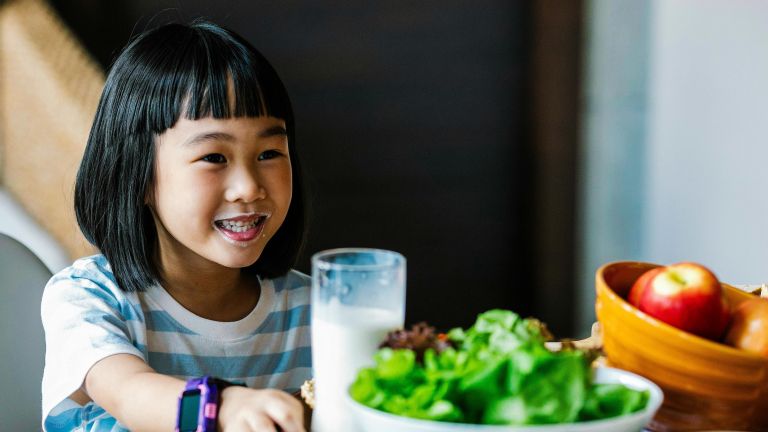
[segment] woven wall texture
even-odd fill
[[[95,252],[84,239],[77,226],[73,209],[73,192],[75,176],[104,81],[104,75],[100,68],[87,54],[51,8],[42,0],[14,0],[0,6],[0,182],[27,210],[67,251],[74,258]]]

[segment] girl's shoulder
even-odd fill
[[[110,265],[106,258],[101,254],[94,255],[80,258],[73,262],[73,264],[61,270],[52,276],[49,285],[54,282],[65,280],[70,280],[85,279],[103,283],[110,282],[116,286],[116,281]]]
[[[119,288],[109,263],[103,255],[98,254],[78,259],[72,264],[53,275],[47,284],[43,293],[44,303],[46,298],[55,297],[65,297],[70,301],[80,297],[97,297],[112,303],[136,303],[135,293],[126,293]]]

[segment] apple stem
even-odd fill
[[[675,272],[671,272],[670,274],[670,278],[674,281],[682,285],[685,285],[686,281],[682,278],[680,274]]]

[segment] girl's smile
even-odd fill
[[[213,225],[222,235],[226,240],[237,246],[244,247],[248,247],[252,241],[258,238],[262,231],[267,219],[270,217],[270,213],[252,213],[231,217],[215,219]]]

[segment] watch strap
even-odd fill
[[[226,388],[232,386],[244,386],[246,384],[230,382],[219,378],[208,376],[196,378],[188,380],[182,393],[179,398],[179,408],[177,414],[176,431],[180,429],[183,400],[185,396],[188,392],[199,392],[200,398],[197,419],[197,431],[204,432],[211,432],[217,430],[217,421],[219,408],[221,400],[221,392]]]

